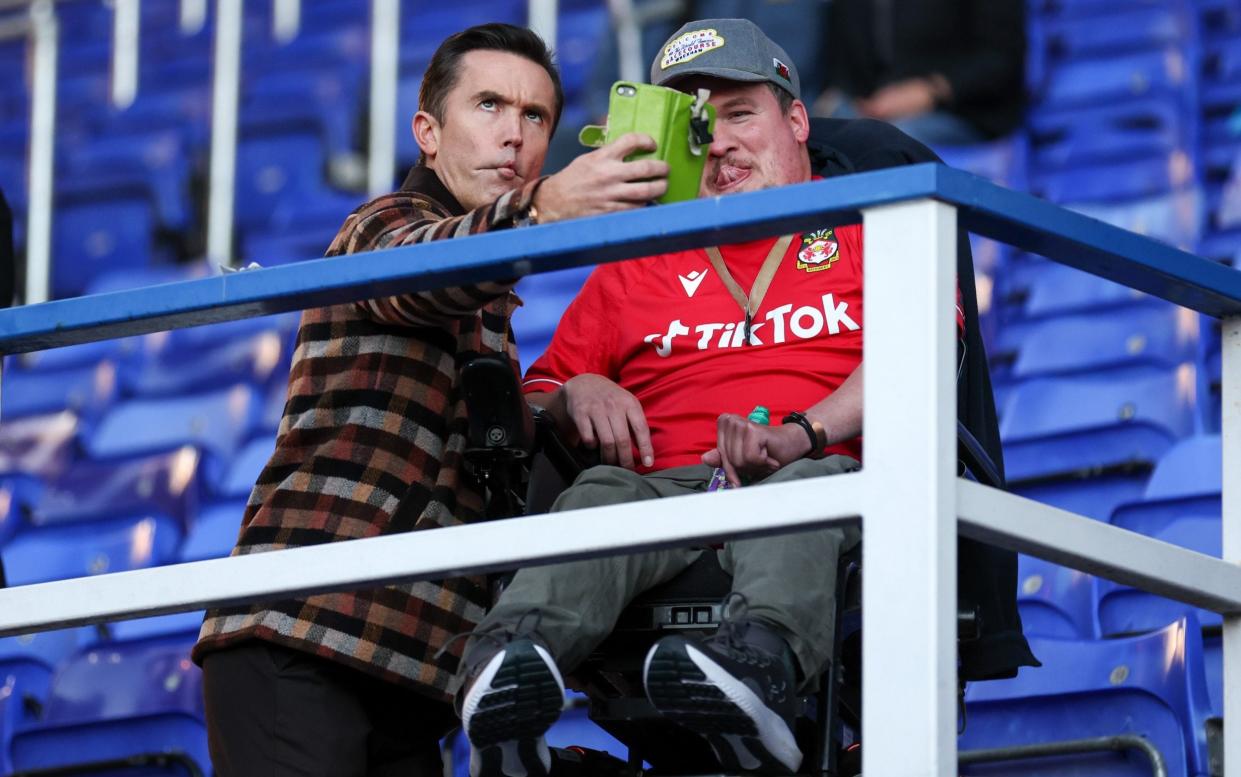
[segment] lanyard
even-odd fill
[[[704,249],[713,267],[731,295],[744,312],[744,343],[749,346],[751,338],[752,319],[759,309],[777,269],[795,235],[786,235],[779,238],[768,253],[748,295],[744,293],[729,271],[718,248],[713,246]]]

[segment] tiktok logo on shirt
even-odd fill
[[[858,331],[861,327],[848,314],[848,302],[836,302],[833,293],[822,295],[821,307],[805,306],[795,309],[790,303],[768,311],[764,321],[752,323],[749,345],[760,346],[766,344],[760,335],[770,338],[770,344],[781,344],[792,338],[803,340],[812,339],[826,333],[830,336],[839,334],[843,331]],[[700,324],[692,329],[677,318],[669,324],[665,332],[646,335],[642,342],[653,344],[657,355],[665,358],[671,355],[674,341],[680,337],[697,334],[696,350],[740,348],[744,345],[744,321]],[[769,326],[768,332],[762,334],[762,328]]]

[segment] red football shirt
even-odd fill
[[[528,370],[524,384],[526,392],[552,391],[577,374],[594,373],[607,377],[635,395],[643,407],[651,433],[656,469],[701,463],[701,454],[715,447],[718,415],[728,412],[746,415],[757,405],[768,406],[774,423],[793,410],[804,410],[835,391],[862,361],[862,228],[856,224],[794,237],[753,320],[752,344],[744,345],[744,313],[711,266],[704,250],[697,249],[598,266],[565,313],[547,351]],[[748,291],[776,238],[720,247],[724,263],[742,289]],[[827,449],[861,459],[861,439],[857,438]]]

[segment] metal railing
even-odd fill
[[[1223,558],[1214,558],[955,477],[954,300],[958,228],[1018,246],[1223,320],[1223,472],[1241,467],[1241,273],[942,165],[917,165],[744,194],[338,258],[0,311],[0,353],[17,352],[595,263],[858,221],[865,223],[865,467],[848,475],[593,509],[589,519],[562,513],[227,558],[0,590],[0,635],[312,593],[515,568],[524,565],[861,522],[864,534],[863,664],[884,669],[863,675],[864,772],[869,776],[956,775],[956,534],[1040,557],[1223,614],[1225,748],[1241,754],[1241,534],[1241,484],[1223,477]],[[1241,756],[1225,760],[1225,775],[1241,777]]]

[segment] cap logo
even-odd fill
[[[664,49],[660,65],[661,70],[687,62],[708,51],[724,46],[726,40],[717,34],[715,29],[710,28],[687,32],[669,42]]]
[[[786,81],[791,83],[791,76],[790,71],[787,65],[778,59],[773,57],[773,64],[776,74]]]

